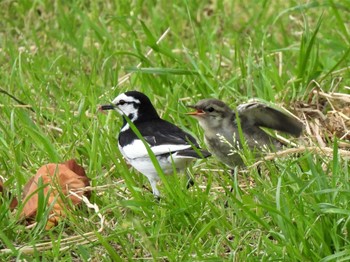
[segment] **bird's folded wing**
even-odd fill
[[[269,128],[288,133],[295,136],[299,136],[303,129],[303,124],[299,120],[294,117],[281,112],[273,108],[261,103],[255,102],[243,104],[237,107],[238,113],[240,117],[241,121],[243,121],[245,125],[259,126]]]
[[[152,130],[149,125],[147,128],[143,128],[143,133],[142,131],[143,136],[148,143],[153,146],[165,144],[183,145],[187,145],[192,144],[198,146],[195,138],[181,129],[176,126],[169,123],[170,122],[163,121],[152,126]]]
[[[130,159],[140,158],[147,157],[149,156],[148,152],[145,146],[141,140],[137,139],[134,142],[123,147],[122,150],[125,156]],[[156,156],[174,152],[186,149],[191,148],[191,145],[187,144],[169,144],[153,145],[153,146],[149,144],[150,148],[154,154]]]

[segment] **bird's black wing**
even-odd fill
[[[191,147],[194,146],[199,150],[199,146],[194,137],[184,131],[178,127],[162,119],[156,119],[156,120],[137,123],[136,126],[143,137],[148,144],[155,155],[160,155],[174,152],[178,152],[178,154],[187,157],[202,157]],[[123,146],[124,153],[130,157],[128,158],[134,158],[146,156],[148,154],[141,142],[136,135],[131,129],[128,129],[119,136],[119,142],[121,146]],[[201,150],[202,155],[206,157],[210,156],[210,153]],[[132,148],[127,146],[133,144]],[[137,152],[133,149],[137,148]]]
[[[259,126],[269,128],[288,133],[294,136],[299,137],[303,129],[303,124],[299,120],[294,117],[281,112],[273,108],[261,103],[257,102],[252,102],[250,103],[243,104],[237,107],[238,113],[241,120],[245,125]]]
[[[138,127],[142,135],[148,143],[152,146],[167,144],[182,145],[190,145],[192,144],[198,147],[198,144],[195,138],[178,127],[164,120],[160,119],[156,121],[150,121],[143,123],[141,123]]]
[[[170,151],[174,148],[173,152],[177,151],[178,156],[193,158],[206,158],[212,155],[208,151],[202,150],[194,137],[188,133],[184,131],[178,127],[164,120],[161,120],[156,123],[152,123],[150,131],[149,129],[142,129],[148,132],[143,134],[145,139],[149,144],[155,148],[159,145],[170,145],[166,148]],[[188,148],[178,150],[177,148],[181,147],[183,145],[188,145]],[[155,128],[156,131],[152,133]]]

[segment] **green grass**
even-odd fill
[[[186,191],[186,177],[182,175],[167,177],[160,189],[163,197],[159,203],[154,200],[151,192],[142,187],[150,188],[147,179],[127,166],[118,150],[116,137],[122,120],[115,112],[105,115],[97,112],[98,105],[110,102],[118,94],[127,90],[138,90],[147,94],[163,117],[195,135],[202,141],[202,132],[195,121],[183,114],[189,110],[185,106],[205,97],[216,97],[233,106],[254,97],[288,107],[296,101],[307,102],[311,91],[317,84],[326,92],[331,91],[338,80],[337,92],[349,93],[350,77],[348,66],[350,61],[349,5],[347,0],[303,1],[93,1],[24,1],[1,1],[0,59],[0,174],[5,180],[5,187],[15,195],[20,195],[24,185],[41,165],[51,162],[62,162],[73,157],[83,164],[94,188],[90,202],[96,203],[106,223],[100,232],[100,216],[84,206],[72,212],[57,226],[46,232],[43,217],[39,215],[37,225],[30,229],[18,221],[18,213],[8,211],[8,200],[4,199],[0,207],[0,260],[89,261],[153,260],[158,261],[268,261],[344,261],[350,259],[350,205],[349,162],[337,152],[337,143],[328,145],[335,149],[332,157],[308,152],[264,163],[262,176],[254,169],[239,175],[232,182],[227,169],[213,158],[197,163],[189,169],[197,182],[192,189]],[[52,241],[52,247],[45,251],[34,248],[32,253],[21,252],[18,248]],[[80,236],[90,232],[91,236],[62,250],[68,237]],[[130,72],[130,80],[117,87],[118,79]],[[9,94],[32,108],[22,108]],[[169,32],[158,45],[157,40],[168,28]],[[225,171],[209,171],[219,167]],[[249,186],[249,180],[254,180],[254,186]],[[231,183],[235,190],[229,193]],[[146,55],[151,48],[152,54]]]

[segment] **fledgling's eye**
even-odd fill
[[[124,100],[120,100],[118,104],[119,105],[124,105],[126,102]]]
[[[206,110],[209,112],[213,112],[214,110],[214,108],[212,107],[210,107]]]

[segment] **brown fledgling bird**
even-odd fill
[[[204,99],[189,107],[196,109],[196,111],[188,114],[198,120],[199,124],[204,129],[204,134],[205,142],[210,152],[219,160],[232,168],[244,165],[243,161],[239,152],[242,148],[242,142],[240,138],[238,125],[235,111],[233,110],[223,102],[217,99]],[[278,140],[272,137],[262,130],[261,127],[268,128],[288,133],[296,137],[300,136],[303,129],[303,125],[299,120],[294,117],[281,112],[264,104],[257,102],[249,102],[251,103],[241,104],[236,108],[245,142],[249,149],[253,151],[254,155],[258,156],[260,152],[267,148],[272,151],[280,149],[282,145]]]

